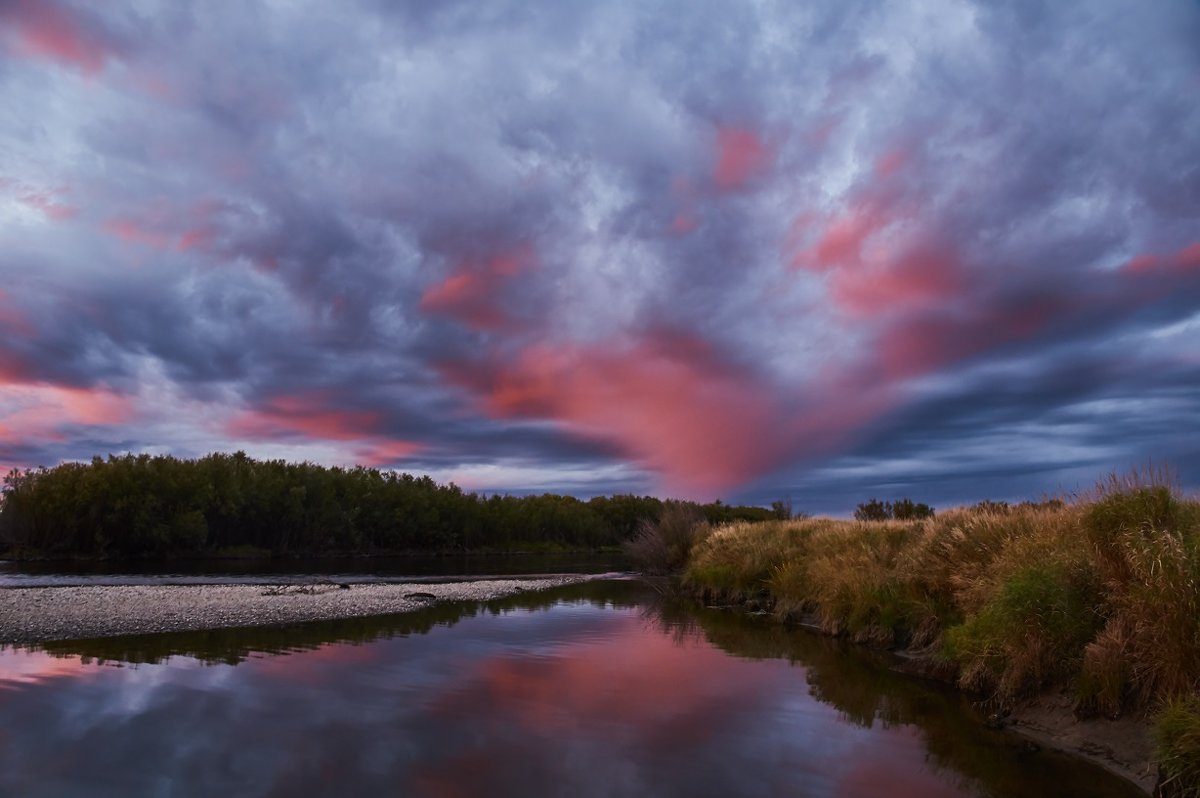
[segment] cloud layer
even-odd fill
[[[876,2],[725,5],[606,3],[583,9],[552,3],[343,3],[334,9],[267,2],[228,8],[149,2],[103,4],[0,0],[0,26],[0,128],[0,466],[29,466],[126,450],[192,454],[241,448],[255,455],[405,468],[485,491],[644,492],[761,502],[787,496],[806,509],[845,511],[870,493],[907,493],[937,503],[1032,496],[1087,484],[1104,471],[1150,460],[1173,463],[1187,486],[1200,486],[1200,102],[1200,9],[1194,3],[988,4],[943,0],[906,9]]]

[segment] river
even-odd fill
[[[445,604],[412,614],[281,627],[73,641],[0,651],[0,795],[45,798],[65,796],[359,796],[810,796],[819,797],[1082,796],[1122,798],[1142,795],[1131,785],[1075,757],[1030,749],[1019,737],[985,728],[964,696],[896,673],[876,654],[757,618],[665,600],[638,581],[611,579],[484,604]]]

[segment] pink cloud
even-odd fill
[[[867,260],[883,266],[906,246],[916,242],[910,229],[917,210],[906,206],[891,192],[873,184],[868,186],[842,208],[822,219],[811,211],[804,212],[795,219],[787,245],[798,249],[790,259],[794,269],[814,272],[827,272],[860,265]],[[814,241],[806,246],[800,246],[806,238]]]
[[[59,388],[54,390],[61,408],[74,423],[93,425],[113,425],[123,423],[131,418],[133,409],[131,400],[127,397],[105,389]]]
[[[1200,240],[1167,255],[1155,254],[1141,254],[1131,259],[1122,266],[1121,271],[1131,276],[1146,275],[1153,273],[1185,273],[1191,270],[1200,269]]]
[[[1185,269],[1200,269],[1200,241],[1182,249],[1174,255],[1174,260],[1178,267]]]
[[[370,443],[357,449],[355,453],[355,463],[374,468],[383,468],[403,461],[417,454],[426,449],[424,445],[416,442],[390,440],[377,443]]]
[[[104,388],[81,388],[26,382],[22,379],[14,380],[5,377],[0,384],[0,441],[7,443],[32,442],[63,439],[63,430],[72,425],[108,426],[126,423],[133,415],[133,402],[129,397]]]
[[[237,436],[258,440],[271,440],[299,435],[317,439],[346,441],[363,439],[377,434],[384,420],[381,412],[344,410],[327,407],[331,397],[319,392],[305,394],[276,397],[261,406],[240,414],[228,426],[230,433]]]
[[[1122,267],[1125,271],[1133,273],[1142,273],[1151,271],[1158,267],[1161,263],[1161,258],[1157,256],[1144,254],[1133,258]]]
[[[886,223],[875,209],[868,206],[852,209],[827,225],[815,246],[797,258],[796,265],[816,269],[830,269],[847,264],[851,265],[860,261],[867,239],[882,231]]]
[[[792,259],[794,269],[829,274],[827,285],[830,298],[840,310],[854,317],[874,316],[884,312],[908,312],[917,307],[952,302],[965,296],[970,287],[969,274],[953,246],[913,225],[916,214],[885,192],[868,189],[861,198],[822,225],[808,213],[796,219],[788,246],[793,247],[816,227],[815,242],[799,251]]]
[[[770,150],[753,131],[743,128],[722,128],[717,131],[717,157],[714,175],[715,184],[720,190],[730,191],[742,188],[752,179],[760,175],[769,168],[772,158]]]
[[[467,261],[460,264],[452,274],[427,289],[422,296],[420,306],[421,310],[451,317],[476,330],[494,330],[508,326],[514,321],[511,315],[503,306],[503,290],[512,279],[534,268],[533,248],[525,246],[483,261]]]
[[[1044,332],[1056,323],[1072,321],[1082,313],[1095,312],[1097,301],[1094,296],[1067,296],[1056,292],[1030,298],[1017,308],[982,296],[964,296],[956,310],[931,310],[902,316],[877,331],[870,368],[891,382],[929,374],[985,352],[1029,340]]]
[[[113,237],[125,242],[160,250],[173,249],[182,252],[193,250],[209,250],[216,235],[208,220],[202,220],[200,226],[185,229],[181,232],[176,232],[169,229],[170,225],[163,222],[141,220],[130,217],[114,217],[104,223],[103,230]]]
[[[162,251],[171,250],[183,253],[194,252],[215,253],[223,215],[228,210],[225,204],[216,200],[202,198],[189,202],[158,202],[105,220],[100,229],[109,236],[128,244]]]
[[[354,444],[348,453],[355,463],[372,467],[383,467],[405,459],[424,449],[423,444],[389,438],[385,431],[386,417],[382,412],[339,409],[333,406],[333,397],[324,392],[316,391],[297,395],[275,397],[262,405],[239,414],[226,425],[226,432],[238,438],[262,441],[292,440],[298,438],[320,441],[336,441]]]
[[[9,49],[12,54],[21,57],[51,60],[77,69],[87,74],[98,73],[116,52],[107,38],[88,28],[80,16],[53,0],[11,0],[0,7],[0,18],[8,29]]]
[[[913,249],[898,259],[877,264],[838,269],[831,284],[831,297],[847,313],[860,317],[898,310],[909,310],[918,305],[944,304],[963,297],[967,288],[967,276],[955,252],[948,247],[941,249],[929,245]]]
[[[1182,285],[1190,285],[1200,264],[1200,244],[1194,244],[1167,255],[1141,255],[1130,260],[1119,271],[1088,275],[1082,290],[1065,291],[1052,286],[1019,302],[983,291],[985,284],[970,281],[950,249],[940,263],[936,254],[905,264],[904,260],[887,275],[876,275],[871,293],[858,297],[841,296],[841,302],[862,302],[862,312],[877,304],[879,312],[892,305],[887,297],[894,296],[897,311],[876,328],[859,373],[866,382],[871,374],[886,384],[934,373],[973,357],[1046,334],[1054,325],[1071,325],[1099,315],[1116,318],[1169,297]],[[832,287],[835,295],[839,287],[836,279]],[[921,263],[921,274],[912,266]]]
[[[787,402],[788,390],[723,358],[705,339],[655,330],[639,339],[586,345],[550,343],[531,345],[510,356],[496,354],[481,363],[442,363],[441,372],[447,381],[472,392],[484,413],[495,418],[551,419],[581,437],[607,442],[642,466],[661,474],[665,488],[675,495],[706,497],[764,474],[790,456],[818,451],[841,441],[877,409],[881,394],[853,390],[840,397],[846,378],[836,373],[815,382],[825,402],[814,396]]]
[[[668,231],[677,236],[684,235],[693,231],[697,226],[697,222],[694,216],[689,213],[681,212],[674,217]]]
[[[888,177],[893,175],[906,166],[912,156],[906,148],[898,147],[885,152],[877,161],[875,167],[876,174],[881,177]]]
[[[782,420],[768,386],[756,383],[749,375],[732,376],[716,360],[671,350],[651,341],[614,349],[544,345],[529,348],[498,377],[485,401],[489,412],[498,417],[553,417],[581,434],[613,440],[632,457],[665,474],[678,490],[720,490],[765,470],[778,455],[770,444],[770,428]]]
[[[202,250],[207,250],[211,247],[214,237],[213,231],[206,229],[191,229],[184,232],[179,238],[176,244],[176,248],[180,251],[184,252],[195,249]]]
[[[79,209],[57,201],[54,195],[48,192],[32,192],[19,197],[19,201],[42,212],[50,221],[65,221],[73,218],[78,215]]]
[[[171,243],[173,236],[162,232],[131,218],[125,217],[117,217],[106,221],[103,228],[106,233],[122,241],[159,249],[167,248]]]
[[[1169,254],[1144,254],[1132,259],[1116,272],[1089,276],[1086,289],[1066,293],[1053,285],[1019,303],[1005,297],[997,275],[973,273],[954,244],[923,226],[921,209],[879,178],[906,166],[907,151],[897,148],[882,155],[871,178],[860,186],[846,206],[822,220],[809,212],[797,217],[786,245],[796,270],[822,275],[829,301],[858,324],[867,347],[858,364],[847,366],[848,384],[874,385],[886,396],[905,380],[939,371],[977,355],[1036,337],[1057,323],[1078,320],[1111,305],[1114,311],[1160,301],[1200,266],[1200,241]]]

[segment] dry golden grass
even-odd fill
[[[693,550],[683,581],[695,590],[737,598],[768,590],[781,617],[805,616],[827,631],[882,645],[908,645],[957,667],[962,687],[987,693],[1001,705],[1052,684],[1074,684],[1082,710],[1116,715],[1131,707],[1149,707],[1163,698],[1195,692],[1200,676],[1200,530],[1200,504],[1181,499],[1159,472],[1112,478],[1071,504],[1058,501],[1009,507],[995,504],[947,511],[932,519],[907,522],[858,522],[824,519],[732,525],[719,528]]]
[[[809,538],[824,525],[832,522],[821,519],[800,521],[737,522],[719,527],[694,550],[684,573],[684,585],[735,599],[749,597],[767,589],[772,570],[781,562],[804,556]]]
[[[1172,796],[1176,798],[1200,798],[1200,696],[1192,694],[1167,701],[1157,718],[1155,726],[1156,749],[1163,779],[1155,795]]]
[[[828,519],[736,524],[719,528],[692,550],[683,583],[697,591],[739,600],[768,590],[780,618],[804,617],[828,632],[879,645],[909,647],[957,673],[959,684],[1003,706],[1049,686],[1073,686],[1079,713],[1116,717],[1128,711],[1159,711],[1158,738],[1165,773],[1182,794],[1200,795],[1200,502],[1181,498],[1162,470],[1109,477],[1092,492],[1069,503],[1058,501],[1012,506],[990,504],[951,510],[921,521],[858,522]]]

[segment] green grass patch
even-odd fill
[[[962,667],[961,685],[970,689],[994,691],[995,697],[1004,702],[1078,671],[1084,649],[1103,622],[1095,610],[1099,594],[1099,583],[1087,570],[1056,565],[1035,565],[1020,570],[1004,581],[994,598],[964,622],[948,630],[945,640],[945,653]]]
[[[1193,693],[1187,696],[1167,702],[1156,719],[1155,728],[1156,755],[1161,769],[1162,781],[1160,785],[1161,795],[1177,798],[1200,798],[1200,697]]]

